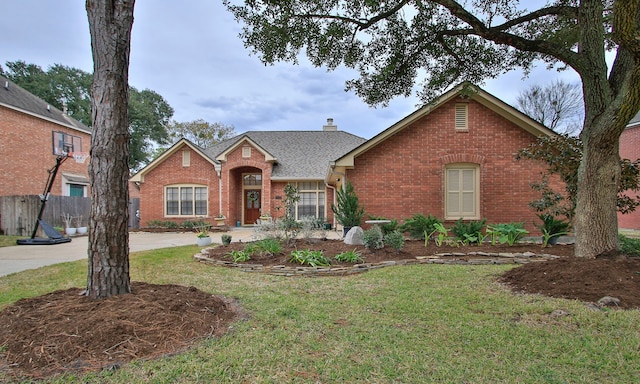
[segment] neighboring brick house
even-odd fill
[[[369,140],[337,130],[330,119],[322,131],[248,132],[204,150],[182,139],[131,179],[140,185],[142,226],[153,220],[169,220],[182,221],[200,217],[210,219],[222,212],[227,219],[226,225],[252,225],[261,211],[280,217],[284,186],[290,182],[296,183],[303,196],[296,209],[297,216],[310,215],[321,217],[335,225],[330,207],[334,199],[334,190],[341,187],[346,180],[351,181],[367,214],[402,220],[416,213],[431,214],[452,222],[460,218],[477,220],[486,218],[490,223],[507,222],[523,222],[529,231],[538,232],[533,224],[539,221],[528,204],[540,195],[529,186],[532,181],[540,180],[543,166],[527,160],[515,161],[514,154],[542,135],[555,135],[552,131],[479,88],[475,93],[462,92],[462,85],[446,93],[434,103],[420,109]]]
[[[91,129],[41,99],[30,93],[4,77],[0,76],[0,152],[3,156],[3,181],[0,185],[0,196],[21,195],[37,195],[43,193],[50,169],[55,165],[56,154],[65,144],[73,152],[89,152],[91,137]],[[74,196],[89,196],[88,160],[84,163],[76,163],[72,158],[62,163],[51,191],[51,195]]]
[[[620,137],[620,158],[627,159],[634,161],[640,159],[640,113],[638,113],[630,122]],[[629,214],[624,214],[618,213],[618,226],[622,229],[627,229],[640,230],[640,208]],[[632,191],[630,194],[634,196],[639,195],[640,191]]]

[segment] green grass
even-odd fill
[[[192,255],[199,251],[197,245],[136,253],[131,255],[132,279],[156,283],[172,283],[195,286],[204,291],[236,298],[249,315],[248,319],[235,324],[231,332],[220,338],[205,340],[189,351],[153,361],[136,361],[116,371],[95,373],[80,377],[68,376],[52,382],[87,383],[173,382],[178,383],[331,383],[354,382],[391,383],[630,383],[640,382],[640,311],[594,311],[575,301],[512,293],[495,282],[495,277],[510,266],[467,266],[421,265],[386,268],[347,277],[311,278],[290,278],[242,272],[233,269],[217,268],[192,261]],[[71,285],[82,286],[86,277],[86,260],[0,277],[0,305],[6,305],[20,297],[37,295]],[[550,314],[557,309],[566,309],[570,316],[555,317]]]
[[[3,235],[1,236],[0,237],[0,247],[14,246],[17,245],[16,242],[19,239],[23,238],[27,238],[29,236],[9,236]]]

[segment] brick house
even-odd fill
[[[42,194],[51,168],[55,165],[56,156],[64,146],[75,152],[89,152],[91,137],[91,129],[39,98],[4,77],[0,76],[0,151],[3,155],[2,163],[4,180],[0,185],[0,196],[21,195],[35,195]],[[83,164],[71,160],[63,162],[51,191],[51,195],[74,196],[89,196],[88,160]]]
[[[144,226],[155,220],[179,222],[201,218],[209,220],[221,214],[226,218],[226,225],[253,225],[262,213],[268,213],[275,217],[280,217],[285,185],[293,182],[301,192],[301,199],[296,209],[296,217],[310,216],[329,218],[330,208],[325,202],[333,200],[333,189],[324,183],[330,161],[342,155],[366,140],[340,130],[330,121],[321,131],[274,131],[270,132],[250,131],[215,145],[205,150],[183,138],[130,179],[139,184],[141,199],[141,225]]]
[[[634,161],[640,159],[640,112],[630,121],[620,138],[620,158],[627,159]],[[640,209],[636,209],[634,212],[627,214],[618,213],[618,226],[622,229],[627,229],[640,230]],[[640,194],[638,191],[630,193],[634,196]]]
[[[368,140],[338,130],[330,119],[321,131],[248,132],[204,150],[183,139],[130,179],[140,185],[142,226],[153,220],[169,220],[180,221],[199,218],[213,219],[219,212],[226,216],[226,225],[253,225],[261,212],[268,212],[273,216],[280,216],[284,185],[295,182],[301,192],[302,197],[296,208],[296,216],[310,215],[324,218],[335,225],[330,207],[335,197],[335,188],[341,188],[346,180],[351,181],[367,214],[401,220],[415,213],[431,214],[452,222],[462,217],[471,220],[487,219],[489,223],[508,222],[523,222],[529,231],[538,232],[533,225],[538,219],[527,204],[540,196],[530,188],[530,182],[541,178],[542,166],[529,161],[515,161],[514,154],[542,135],[555,135],[550,130],[493,96],[474,86],[475,92],[467,93],[463,84],[442,95],[434,104],[425,106]]]

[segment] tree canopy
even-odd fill
[[[185,138],[202,148],[207,148],[214,144],[234,136],[234,127],[225,125],[221,123],[209,123],[202,119],[198,119],[188,122],[182,122],[172,121],[167,128],[171,141],[174,142],[182,138]]]
[[[347,89],[354,91],[370,105],[385,105],[394,97],[415,92],[427,103],[455,84],[467,81],[477,85],[519,67],[526,73],[543,61],[550,68],[572,68],[580,75],[584,99],[585,120],[580,135],[583,148],[579,170],[575,226],[577,256],[588,257],[618,249],[616,202],[620,175],[619,138],[626,125],[640,108],[640,5],[638,1],[608,0],[556,0],[529,11],[530,2],[495,0],[461,2],[452,0],[372,0],[292,1],[247,0],[238,5],[226,0],[225,5],[243,25],[241,37],[247,47],[266,64],[282,61],[296,62],[303,51],[314,65],[334,69],[342,65],[358,70],[360,77],[347,82]],[[606,54],[609,50],[614,53],[612,64],[607,66]]]
[[[91,86],[93,79],[93,75],[79,69],[56,64],[52,65],[46,71],[36,64],[28,64],[23,61],[5,62],[7,70],[0,68],[0,72],[20,86],[66,113],[87,126],[91,126]],[[134,170],[138,170],[150,161],[155,146],[168,144],[169,136],[166,128],[174,112],[172,108],[162,96],[152,90],[146,89],[140,91],[133,87],[129,87],[129,127],[131,138],[130,148],[129,167]]]

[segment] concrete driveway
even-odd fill
[[[87,259],[88,236],[74,237],[71,242],[53,245],[19,245],[8,247],[0,247],[0,276],[63,262]],[[196,235],[192,232],[151,233],[147,232],[131,232],[129,236],[130,252],[154,249],[196,244]],[[252,229],[240,228],[234,228],[228,232],[211,232],[213,243],[221,243],[221,233],[230,233],[233,242],[241,241],[246,242],[252,240],[254,233]]]

